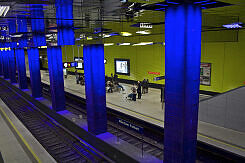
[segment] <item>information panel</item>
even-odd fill
[[[201,85],[205,85],[210,86],[211,84],[211,63],[201,63],[200,78],[200,83]]]
[[[114,60],[115,64],[114,62],[115,66],[115,74],[124,75],[130,75],[130,60],[128,59],[116,59]]]
[[[74,68],[79,69],[83,70],[84,68],[84,64],[83,57],[74,57],[74,61],[77,62],[77,66]]]

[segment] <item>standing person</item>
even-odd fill
[[[111,74],[111,82],[113,82],[114,77],[112,72]]]
[[[105,82],[109,81],[108,80],[108,76],[106,74],[105,78]]]
[[[131,88],[132,92],[132,100],[135,101],[136,101],[136,97],[137,93],[136,85],[135,85]]]
[[[146,80],[145,78],[142,82],[142,94],[145,94],[146,92]]]
[[[141,85],[140,81],[138,81],[137,86],[138,99],[141,99],[141,94],[142,96],[141,89]]]
[[[114,82],[118,82],[118,75],[116,73],[114,76]]]
[[[146,83],[146,93],[148,93],[149,84],[149,80],[147,78]]]
[[[77,70],[75,70],[76,83],[79,84],[79,76]]]
[[[161,97],[161,102],[164,102],[166,100],[164,99],[165,93],[165,87],[161,87],[161,95],[160,99]]]
[[[64,77],[67,78],[67,69],[64,68],[63,71]]]

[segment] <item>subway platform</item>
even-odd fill
[[[107,107],[137,118],[147,122],[164,128],[164,105],[160,101],[160,90],[152,88],[149,88],[149,93],[142,96],[142,99],[137,99],[137,101],[131,101],[126,99],[127,95],[131,92],[131,86],[126,84],[122,84],[125,89],[125,91],[110,93],[106,93],[107,103]],[[245,157],[245,133],[209,123],[204,122],[199,120],[198,129],[198,141],[204,142],[216,147],[226,150],[241,156]],[[65,91],[80,97],[85,98],[85,89],[82,85],[76,84],[75,76],[69,74],[68,78],[64,79]],[[41,73],[42,82],[49,85],[49,76],[47,71],[42,70]],[[200,100],[206,99],[211,97],[206,95],[200,95]],[[30,74],[27,72],[27,76]],[[199,114],[200,117],[200,111]]]

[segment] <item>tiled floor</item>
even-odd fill
[[[106,93],[107,106],[111,108],[132,116],[136,117],[153,124],[164,127],[164,106],[160,101],[160,90],[151,88],[149,89],[149,93],[142,96],[142,99],[136,101],[132,101],[125,99],[130,92],[131,85],[123,84],[125,91],[110,93]],[[199,121],[198,130],[198,140],[203,141],[227,150],[232,151],[238,154],[245,156],[245,133],[243,133],[217,126],[207,123]],[[75,76],[69,75],[67,79],[64,80],[65,90],[66,91],[81,97],[85,98],[85,87],[80,85],[76,84]],[[42,82],[49,84],[49,79],[48,72],[44,71],[41,71]],[[200,100],[211,97],[204,95],[200,95]],[[27,76],[29,76],[29,72],[27,72]]]

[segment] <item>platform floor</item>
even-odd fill
[[[30,163],[32,162],[18,141],[13,133],[4,120],[1,114],[0,115],[0,151],[2,155],[4,162],[8,163]]]
[[[39,162],[56,163],[56,162],[53,158],[42,146],[35,138],[30,132],[21,122],[8,107],[0,98],[0,151],[2,156],[5,163],[24,163]]]
[[[131,101],[126,99],[127,95],[131,92],[131,86],[127,84],[122,84],[125,89],[125,91],[109,93],[106,94],[107,106],[113,109],[138,118],[150,123],[163,127],[164,127],[164,105],[160,101],[160,89],[149,88],[148,94],[142,95],[142,99],[137,99],[137,101]],[[198,129],[198,140],[202,141],[221,148],[235,153],[241,155],[245,157],[245,133],[239,132],[236,131],[200,121],[199,120]],[[76,84],[75,76],[69,75],[64,81],[65,91],[74,94],[83,98],[85,98],[85,87],[78,84]],[[41,71],[41,77],[43,83],[49,84],[49,75],[47,71]],[[200,95],[200,100],[211,97],[206,95]],[[29,76],[29,72],[27,72],[27,76]]]

